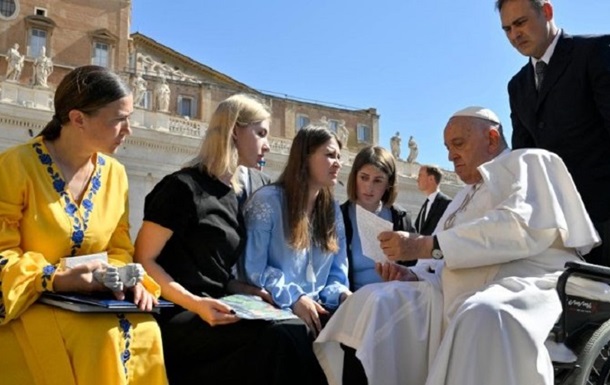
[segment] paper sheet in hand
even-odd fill
[[[356,217],[359,237],[360,237],[363,254],[376,262],[388,262],[387,258],[384,254],[377,239],[378,234],[384,231],[391,231],[393,227],[392,223],[381,218],[358,205],[356,205]]]

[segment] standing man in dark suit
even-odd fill
[[[442,173],[439,167],[430,165],[422,165],[420,168],[417,181],[419,190],[427,196],[427,198],[420,211],[415,222],[416,229],[419,234],[426,235],[431,235],[435,229],[440,218],[452,199],[440,191],[439,187],[442,177]]]
[[[608,153],[610,146],[610,35],[596,36],[570,36],[556,27],[553,18],[553,8],[549,0],[496,0],[496,7],[500,12],[502,27],[512,45],[522,54],[531,60],[513,77],[508,86],[513,130],[512,149],[538,147],[554,152],[562,158],[571,174],[593,222],[604,243],[584,257],[589,262],[610,266],[610,157]]]

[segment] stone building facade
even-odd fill
[[[128,138],[116,156],[126,166],[130,183],[130,219],[134,236],[141,223],[144,197],[163,176],[176,170],[196,154],[212,113],[220,101],[237,92],[244,92],[255,96],[268,105],[272,113],[270,136],[271,151],[267,156],[266,172],[273,178],[278,176],[285,163],[292,139],[298,130],[309,122],[324,121],[343,139],[345,149],[342,155],[345,162],[336,191],[338,199],[343,201],[351,162],[358,150],[366,145],[379,143],[379,116],[375,108],[352,110],[264,94],[222,73],[192,59],[140,33],[130,33],[131,2],[127,0],[0,0],[0,151],[29,139],[37,134],[52,116],[54,88],[68,71],[78,66],[89,64],[103,65],[114,70],[131,86],[138,99],[131,120],[133,135]],[[399,202],[415,215],[424,198],[417,188],[415,179],[419,165],[399,162],[400,178]],[[34,64],[43,47],[55,66],[48,78],[48,87],[33,85]],[[20,74],[16,80],[6,79],[9,50],[16,45],[23,59]],[[449,183],[441,188],[452,196],[459,187],[459,183]]]

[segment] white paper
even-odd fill
[[[106,251],[98,253],[69,257],[64,257],[60,259],[60,263],[59,268],[62,269],[72,268],[80,264],[96,260],[106,263],[108,263],[108,256]]]
[[[356,205],[356,218],[358,230],[358,234],[360,238],[363,254],[376,262],[388,262],[387,258],[381,249],[380,244],[377,238],[378,234],[384,231],[391,231],[393,227],[392,223],[381,218],[375,214],[365,209],[358,205]]]

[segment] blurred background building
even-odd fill
[[[292,139],[297,131],[310,122],[324,121],[342,140],[345,148],[342,155],[345,162],[340,174],[340,183],[336,189],[337,200],[343,201],[351,162],[360,148],[372,144],[379,144],[379,116],[375,108],[354,110],[262,93],[224,74],[178,52],[138,32],[130,33],[131,1],[125,0],[0,0],[0,151],[25,141],[38,134],[52,115],[54,90],[65,74],[76,67],[88,64],[105,66],[117,72],[132,88],[136,105],[131,120],[133,135],[128,138],[116,156],[126,167],[130,184],[130,216],[133,236],[140,227],[145,196],[163,176],[179,168],[196,154],[212,113],[220,101],[235,93],[242,92],[256,96],[268,106],[272,113],[272,119],[269,142],[271,148],[264,171],[274,178],[278,176],[286,162]],[[425,197],[417,190],[416,178],[419,164],[399,161],[400,186],[399,203],[411,212],[414,219]],[[441,189],[452,197],[459,188],[460,183],[453,173],[447,171]],[[390,143],[381,145],[388,148]]]

